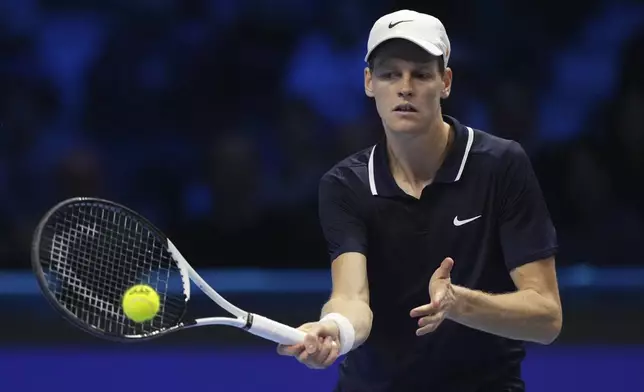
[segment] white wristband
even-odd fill
[[[353,326],[349,320],[344,316],[338,313],[329,313],[323,317],[320,321],[325,321],[330,320],[334,321],[337,325],[339,330],[340,336],[340,348],[339,355],[343,355],[349,352],[353,347],[355,340],[355,330]]]

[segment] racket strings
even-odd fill
[[[103,206],[95,202],[71,206],[59,211],[50,219],[43,233],[43,243],[48,245],[41,248],[41,264],[47,268],[45,275],[56,301],[70,311],[80,320],[103,333],[124,336],[137,336],[149,334],[179,324],[186,305],[180,271],[166,250],[166,240],[158,235],[145,224],[125,211],[109,206]],[[123,293],[130,287],[141,283],[148,284],[158,292],[161,300],[159,313],[149,323],[135,323],[125,317],[121,305]]]

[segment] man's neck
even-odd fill
[[[387,132],[387,150],[389,157],[389,166],[395,180],[404,191],[418,197],[425,186],[431,183],[444,160],[452,139],[450,125],[443,121],[442,116],[438,118],[427,131],[410,134],[394,134]]]

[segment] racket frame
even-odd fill
[[[263,316],[245,311],[228,301],[207,283],[187,261],[181,254],[173,243],[150,221],[130,208],[115,202],[104,199],[92,197],[75,197],[61,201],[49,209],[41,219],[35,229],[31,246],[31,258],[32,270],[43,295],[51,306],[55,309],[68,321],[78,328],[101,339],[119,342],[137,342],[149,340],[183,329],[209,325],[221,325],[239,328],[259,337],[281,344],[291,345],[303,342],[306,333]],[[41,245],[43,230],[54,214],[66,206],[79,203],[101,204],[119,209],[137,218],[159,237],[167,241],[167,250],[178,267],[182,276],[184,293],[188,303],[191,293],[190,287],[192,282],[215,303],[235,317],[209,317],[190,320],[184,320],[187,306],[183,308],[178,324],[149,333],[141,335],[117,335],[107,333],[81,320],[72,312],[60,304],[50,290],[48,281],[41,263]]]

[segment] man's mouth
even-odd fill
[[[414,113],[412,112],[417,112],[417,110],[412,104],[406,103],[405,104],[401,104],[396,106],[394,109],[395,112],[405,112],[410,113],[408,112]]]

